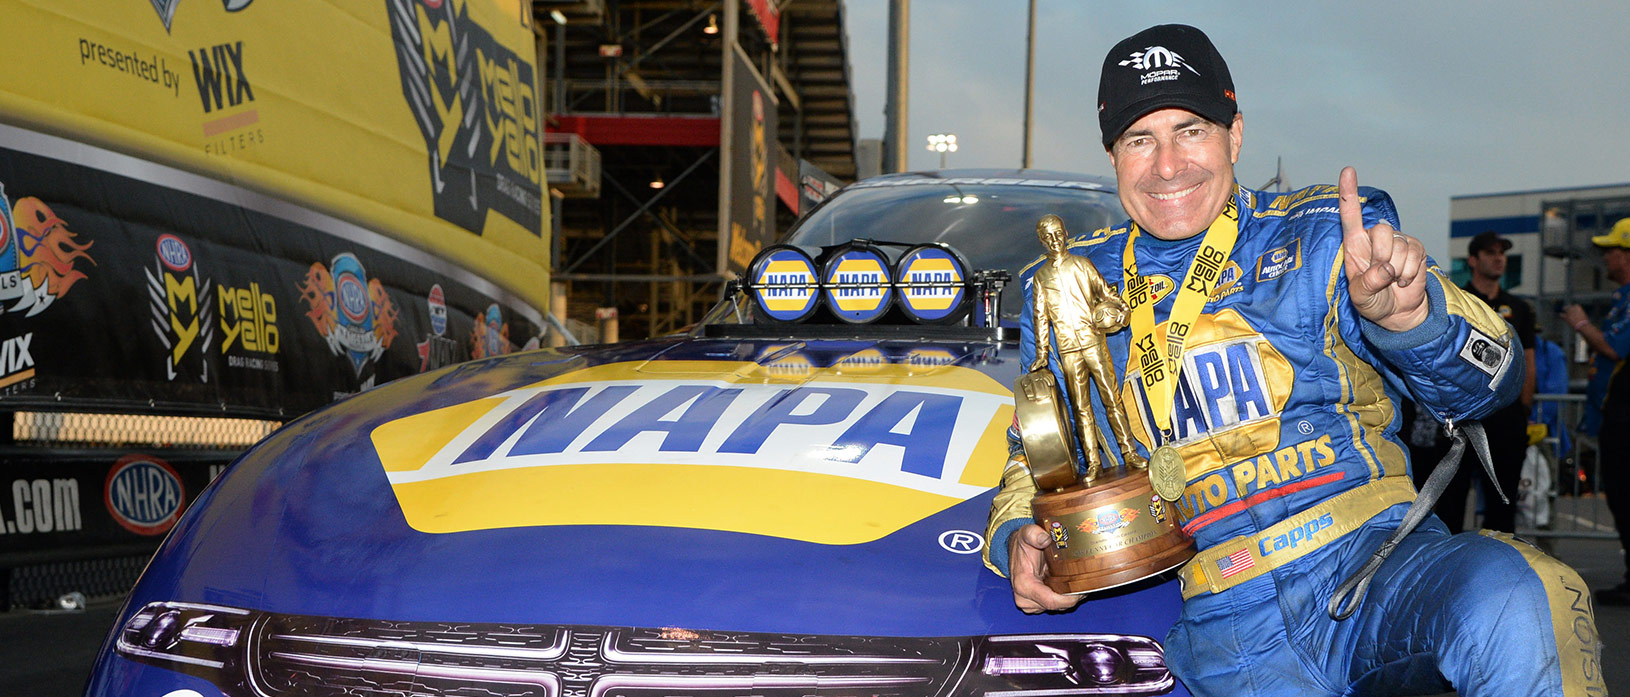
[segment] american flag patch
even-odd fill
[[[1249,549],[1242,549],[1216,562],[1222,578],[1227,578],[1250,569],[1254,568],[1254,562],[1251,557]]]

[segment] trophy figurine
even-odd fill
[[[1137,452],[1105,336],[1126,327],[1128,308],[1087,258],[1067,252],[1067,233],[1061,219],[1049,213],[1038,222],[1036,234],[1049,255],[1032,276],[1036,358],[1015,384],[1016,412],[1023,445],[1038,492],[1032,504],[1035,521],[1051,534],[1046,582],[1057,593],[1079,593],[1110,588],[1154,575],[1186,562],[1194,553],[1192,540],[1182,531],[1169,504],[1183,489],[1182,472],[1163,467],[1150,470],[1148,461]],[[1090,394],[1094,385],[1122,458],[1120,465],[1097,423]],[[1065,389],[1048,366],[1055,347]],[[1086,459],[1085,473],[1079,475],[1077,449]]]

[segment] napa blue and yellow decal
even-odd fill
[[[997,485],[1006,456],[1004,429],[1012,418],[1011,392],[980,371],[942,365],[929,374],[901,365],[876,366],[857,376],[822,367],[794,377],[775,366],[750,362],[655,361],[592,367],[484,398],[391,421],[372,431],[371,439],[408,524],[421,532],[442,533],[535,525],[642,525],[735,531],[827,544],[869,543]],[[799,352],[788,350],[777,358],[799,364]]]
[[[888,260],[877,249],[861,245],[849,245],[826,260],[823,293],[828,307],[834,315],[847,322],[862,323],[875,320],[887,311],[893,294]]]
[[[795,322],[807,318],[815,309],[818,299],[819,275],[811,258],[800,250],[790,247],[768,249],[756,262],[752,274],[752,291],[758,304],[770,318],[785,322]]]
[[[1261,283],[1274,280],[1300,267],[1302,262],[1300,238],[1296,238],[1291,244],[1268,251],[1258,258],[1256,264],[1256,282]]]
[[[934,322],[951,318],[966,309],[966,266],[948,249],[938,246],[920,246],[907,251],[897,263],[901,305],[912,319],[923,322]]]
[[[1171,443],[1182,451],[1190,484],[1177,506],[1186,520],[1229,499],[1230,490],[1242,498],[1260,488],[1303,476],[1317,467],[1333,462],[1328,436],[1281,448],[1281,417],[1295,383],[1295,373],[1285,356],[1232,308],[1199,317],[1182,358],[1173,403]],[[1166,444],[1147,426],[1154,421],[1139,381],[1131,380],[1123,382],[1122,402],[1135,406],[1129,415],[1134,434],[1146,444]],[[1248,463],[1252,469],[1225,470],[1230,464]],[[1258,464],[1259,455],[1268,458]]]

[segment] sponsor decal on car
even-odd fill
[[[605,365],[571,372],[537,384],[388,422],[371,432],[372,441],[409,525],[421,531],[441,533],[532,525],[644,525],[728,530],[830,544],[868,543],[996,486],[1006,459],[1004,428],[1012,419],[1011,393],[991,378],[969,368],[942,366],[927,375],[906,365],[881,366],[860,373],[818,367],[797,375],[749,362],[659,361]]]

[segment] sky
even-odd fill
[[[1205,3],[1038,0],[1032,167],[1114,176],[1101,144],[1095,109],[1098,75],[1105,53],[1119,40],[1158,23],[1190,23],[1206,32],[1230,66],[1244,120],[1244,144],[1235,177],[1247,187],[1260,187],[1274,176],[1279,158],[1291,187],[1334,182],[1342,166],[1355,166],[1360,184],[1387,190],[1399,208],[1403,230],[1422,239],[1430,253],[1447,267],[1450,197],[1630,182],[1630,4],[1619,0],[1591,2],[1445,2]],[[956,133],[960,150],[947,156],[948,167],[1017,167],[1022,163],[1027,0],[920,0],[910,3],[908,162],[911,169],[937,169],[940,155],[925,149],[929,133]],[[887,81],[888,0],[845,0],[848,45],[858,138],[882,138]],[[1454,242],[1453,255],[1464,255],[1464,239]]]

